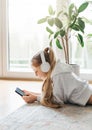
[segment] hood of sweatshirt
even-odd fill
[[[60,62],[60,61],[59,59],[56,63],[56,64],[52,72],[51,77],[55,76],[56,75],[61,73],[72,72],[73,70],[72,71],[72,66],[68,64]]]

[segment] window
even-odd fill
[[[83,48],[78,44],[76,40],[75,41],[73,36],[72,38],[72,42],[74,42],[72,45],[72,62],[75,63],[79,64],[81,69],[81,73],[86,74],[86,77],[89,79],[91,79],[92,73],[92,60],[91,60],[92,58],[92,35],[91,36],[91,37],[88,37],[87,34],[91,34],[92,34],[92,32],[91,33],[92,27],[92,17],[90,17],[92,12],[91,6],[92,8],[92,3],[90,3],[87,8],[84,12],[81,12],[81,17],[82,15],[84,16],[88,19],[90,20],[90,24],[88,23],[86,23],[86,25],[84,37],[84,42],[85,44]],[[84,0],[77,1],[71,0],[71,2],[76,4],[77,8],[78,7],[84,2],[86,1]],[[85,74],[83,77],[85,78]]]
[[[41,26],[37,24],[37,21],[45,15],[46,15],[48,10],[48,6],[52,4],[55,8],[56,4],[56,0],[49,0],[51,1],[43,0],[45,1],[41,0],[37,1],[38,0],[1,0],[3,9],[2,8],[2,13],[4,16],[2,20],[3,28],[2,26],[3,47],[4,51],[3,58],[4,59],[3,62],[4,69],[3,74],[4,76],[17,77],[15,76],[20,77],[24,75],[24,77],[26,77],[28,73],[28,78],[29,76],[29,72],[32,72],[32,70],[30,66],[30,60],[35,53],[46,46],[48,46],[49,45],[47,32],[43,29],[43,25]],[[6,13],[7,11],[7,15]]]
[[[8,32],[9,40],[9,48],[8,52],[9,56],[9,67],[10,71],[21,71],[19,70],[25,71],[30,68],[30,60],[34,53],[38,51],[40,49],[46,46],[48,46],[48,38],[46,35],[45,29],[37,24],[38,19],[39,19],[44,16],[47,12],[48,6],[50,4],[54,4],[55,6],[55,0],[53,2],[52,0],[49,2],[46,0],[45,1],[41,0],[37,1],[38,0],[8,0],[9,18],[9,34]]]
[[[39,19],[47,15],[48,6],[51,5],[55,8],[56,8],[56,0],[38,0],[40,1],[34,0],[0,0],[0,15],[2,19],[0,19],[0,68],[0,76],[7,77],[34,77],[33,73],[30,66],[30,60],[35,53],[46,46],[48,46],[48,35],[43,24],[38,26],[37,22]],[[85,43],[87,43],[84,48],[80,48],[80,45],[76,43],[72,44],[72,49],[73,47],[72,54],[72,62],[79,64],[81,67],[82,72],[85,77],[84,73],[88,73],[88,79],[90,79],[90,76],[92,68],[92,42],[92,38],[88,39],[89,38],[85,37]],[[91,6],[85,11],[85,15],[88,16],[88,19],[91,19],[90,14],[92,13]],[[57,0],[58,4],[57,5],[58,9],[62,7],[60,5],[66,1],[61,0]],[[85,0],[77,1],[71,0],[71,2],[76,2],[76,6],[79,6]],[[85,30],[86,33],[90,33],[90,31],[92,27],[91,25],[87,25],[87,27]],[[66,2],[69,3],[69,0]]]
[[[91,8],[92,4],[89,4],[87,8],[84,12],[81,13],[81,16],[83,13],[83,17],[84,16],[91,21],[91,24],[87,23],[89,24],[86,24],[85,32],[84,37],[84,42],[85,44],[83,49],[79,44],[78,42],[76,45],[76,41],[74,41],[74,37],[73,36],[72,42],[75,42],[75,43],[72,44],[73,49],[72,52],[72,58],[73,62],[79,64],[82,70],[87,72],[91,72],[90,71],[92,72],[92,60],[91,61],[92,57],[92,31],[91,33],[92,27],[92,18],[90,16],[91,12],[92,14],[92,10]],[[78,2],[73,0],[71,1],[76,4],[76,5],[78,8],[80,4],[81,5],[84,1],[85,3],[85,0],[79,0]],[[88,37],[87,34],[91,34],[91,37]]]

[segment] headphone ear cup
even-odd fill
[[[47,62],[43,63],[42,63],[40,67],[41,67],[42,72],[48,72],[50,69],[50,64]]]
[[[41,71],[44,72],[48,72],[50,70],[50,66],[49,62],[46,62],[43,50],[40,54],[42,62],[41,66],[39,67],[41,67]]]

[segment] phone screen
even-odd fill
[[[15,92],[21,96],[24,96],[25,94],[20,88],[16,88]]]

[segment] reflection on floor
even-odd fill
[[[20,87],[19,88],[27,90],[36,92],[40,92],[41,90],[42,82],[25,81],[16,81],[4,80],[0,80],[0,119],[3,118],[14,111],[18,108],[24,104],[25,104],[25,103],[19,95],[15,93],[15,91],[16,87]]]

